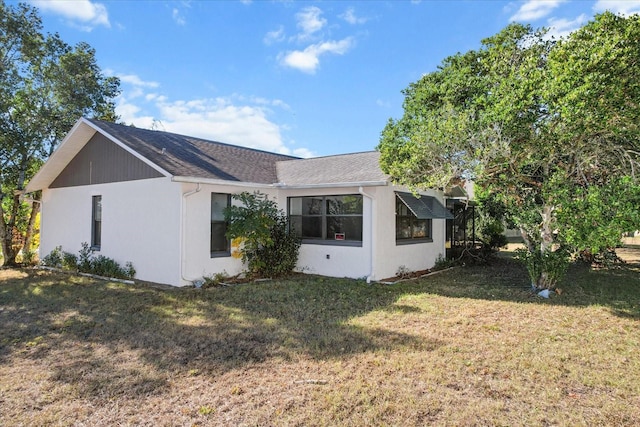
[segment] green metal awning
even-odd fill
[[[454,218],[450,211],[446,208],[434,197],[421,195],[420,196],[416,196],[410,193],[402,192],[396,192],[397,196],[418,219],[452,219]]]

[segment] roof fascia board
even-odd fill
[[[335,188],[358,187],[364,187],[385,186],[389,185],[387,181],[366,181],[362,182],[355,182],[333,183],[307,184],[296,184],[290,185],[279,183],[273,185],[276,187],[282,189],[304,189],[327,188]]]
[[[217,179],[196,177],[180,176],[173,176],[171,179],[172,182],[188,183],[203,184],[217,185],[236,186],[240,187],[263,188],[273,188],[274,184],[255,183],[239,181],[232,181]]]

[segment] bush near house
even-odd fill
[[[225,211],[225,219],[229,224],[226,236],[230,239],[241,239],[243,243],[240,248],[241,259],[247,265],[250,276],[265,277],[281,277],[291,273],[297,265],[300,243],[300,239],[288,230],[287,216],[282,210],[278,209],[276,202],[268,199],[267,195],[259,192],[250,193],[243,192],[232,196],[242,204],[228,207]]]
[[[69,252],[63,251],[61,246],[58,246],[43,258],[41,262],[44,266],[66,270],[92,274],[105,277],[123,279],[131,279],[135,276],[136,272],[131,262],[127,262],[123,268],[117,261],[102,255],[94,256],[94,252],[87,242],[83,242],[78,255]]]

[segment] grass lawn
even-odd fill
[[[0,425],[182,425],[335,425],[358,426],[385,425],[568,425],[640,426],[640,270],[636,264],[623,269],[597,271],[573,266],[561,287],[564,292],[546,301],[528,292],[526,272],[506,257],[489,268],[466,267],[395,285],[366,284],[359,281],[300,276],[293,279],[211,289],[161,289],[145,285],[126,285],[37,270],[0,270]]]

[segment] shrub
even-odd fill
[[[297,263],[300,241],[294,234],[289,232],[285,213],[277,208],[277,204],[273,201],[268,199],[266,195],[258,192],[253,193],[243,192],[232,197],[241,202],[242,206],[231,206],[225,209],[225,218],[229,225],[226,236],[230,239],[242,238],[244,243],[240,250],[242,260],[247,265],[249,273],[256,276],[269,277],[283,276],[292,272]]]
[[[102,255],[94,256],[94,252],[86,242],[83,242],[78,255],[63,251],[61,246],[56,247],[42,259],[41,263],[45,266],[86,273],[93,274],[100,276],[124,279],[130,279],[135,277],[136,271],[132,263],[128,261],[123,268],[117,261]]]
[[[114,260],[102,255],[98,255],[91,260],[91,273],[97,275],[107,277],[113,277],[124,278],[126,277],[124,269]]]
[[[41,263],[45,266],[55,268],[62,268],[63,264],[62,263],[62,246],[57,246],[48,254],[42,258]]]
[[[84,272],[89,273],[92,271],[92,260],[94,252],[93,250],[87,242],[82,242],[81,247],[77,261],[77,267],[80,272]]]
[[[209,275],[205,275],[203,278],[203,282],[202,287],[205,288],[217,287],[222,285],[229,277],[225,271]]]
[[[524,264],[529,274],[531,280],[532,288],[537,289],[549,289],[554,287],[565,274],[569,264],[569,255],[565,249],[561,248],[555,251],[539,251],[531,252],[526,249],[521,248],[516,250],[516,258]]]
[[[78,257],[74,254],[67,252],[63,252],[62,255],[62,268],[66,270],[70,270],[74,271],[78,269]]]

